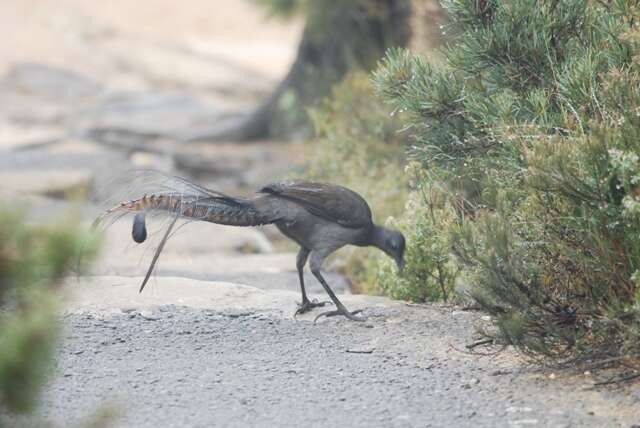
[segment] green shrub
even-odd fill
[[[410,194],[403,214],[399,219],[391,218],[387,222],[387,226],[400,230],[405,234],[407,245],[405,252],[405,267],[402,275],[398,277],[396,265],[386,257],[379,257],[378,284],[384,292],[394,298],[419,302],[442,300],[446,301],[452,298],[459,269],[452,260],[450,237],[448,232],[456,217],[447,192],[440,185],[441,181],[425,174],[417,164],[411,164],[407,170],[408,175],[415,177],[414,189]]]
[[[451,248],[473,284],[473,296],[494,317],[500,338],[532,355],[550,357],[558,361],[611,361],[640,356],[640,307],[637,300],[640,263],[640,223],[637,216],[640,199],[639,157],[640,148],[640,10],[637,2],[617,1],[608,2],[533,0],[486,1],[448,0],[443,3],[449,13],[452,42],[443,52],[444,61],[433,65],[402,50],[391,50],[373,78],[379,94],[404,115],[415,140],[411,152],[429,173],[446,179],[442,186],[451,190],[458,219],[450,224]]]
[[[340,184],[359,192],[370,204],[376,221],[382,223],[390,216],[397,216],[402,212],[408,190],[408,181],[404,172],[405,157],[404,153],[405,143],[403,135],[399,133],[399,123],[388,108],[376,101],[368,76],[361,71],[350,75],[334,87],[330,96],[317,108],[310,111],[316,137],[309,144],[308,163],[304,174],[308,178]],[[353,281],[356,290],[374,293],[378,291],[375,287],[378,260],[373,250],[347,248],[341,251],[346,257],[347,272]]]
[[[358,71],[370,71],[388,48],[394,46],[406,46],[410,39],[411,31],[410,19],[412,12],[412,0],[253,0],[271,14],[283,18],[299,15],[304,17],[305,23],[295,58],[288,73],[272,94],[238,130],[230,134],[252,139],[267,135],[275,136],[307,135],[309,130],[306,109],[317,106],[319,101],[328,96],[333,85],[341,81],[348,73]]]
[[[400,132],[400,119],[376,99],[368,76],[363,73],[353,73],[333,89],[332,94],[319,107],[310,113],[317,137],[311,142],[309,158],[305,175],[316,180],[335,182],[351,188],[362,194],[371,206],[377,221],[403,231],[407,239],[405,275],[399,277],[394,263],[378,251],[368,249],[346,248],[341,251],[345,258],[344,271],[352,280],[356,291],[371,293],[384,293],[396,298],[421,302],[432,300],[446,300],[451,297],[457,272],[450,259],[449,238],[446,232],[454,214],[447,193],[431,178],[431,184],[426,185],[426,174],[417,167],[406,168],[406,135]]]
[[[33,409],[51,363],[54,347],[58,339],[59,329],[56,312],[58,301],[56,290],[61,278],[76,266],[78,260],[89,261],[97,246],[94,238],[88,239],[71,222],[47,227],[32,226],[25,223],[20,214],[0,210],[0,406],[11,412],[26,413]]]

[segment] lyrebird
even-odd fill
[[[401,271],[404,261],[405,239],[400,232],[373,224],[371,211],[367,203],[360,195],[342,186],[306,181],[286,181],[265,186],[255,195],[248,198],[234,197],[208,189],[182,178],[164,176],[163,191],[152,193],[130,201],[124,202],[108,210],[96,220],[96,224],[112,214],[135,212],[132,234],[134,240],[139,243],[145,241],[147,234],[145,216],[148,212],[161,211],[171,213],[174,217],[157,249],[140,289],[142,291],[177,220],[183,218],[234,226],[254,226],[273,224],[286,236],[296,242],[300,247],[296,263],[302,295],[302,300],[295,314],[306,312],[325,303],[310,301],[305,290],[303,269],[310,256],[310,269],[336,306],[336,310],[322,313],[316,317],[342,315],[352,320],[360,321],[366,318],[354,315],[362,311],[349,312],[333,292],[321,273],[322,264],[329,254],[346,245],[369,246],[377,247],[393,258]],[[180,191],[171,190],[180,186]]]

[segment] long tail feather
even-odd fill
[[[138,292],[141,293],[146,285],[153,271],[161,253],[170,235],[172,230],[180,216],[176,215],[174,219],[170,224],[167,229],[160,243],[157,248],[151,263],[148,269],[144,279]]]
[[[193,221],[202,221],[235,226],[255,226],[270,223],[277,220],[265,214],[255,207],[251,199],[233,197],[207,188],[180,177],[172,177],[160,172],[145,171],[130,182],[122,181],[123,186],[128,188],[127,193],[120,196],[134,196],[133,192],[147,192],[141,197],[133,198],[107,209],[93,223],[92,228],[111,224],[128,213],[135,213],[131,236],[135,242],[140,243],[147,241],[146,214],[163,213],[171,215],[173,219],[165,231],[157,248],[140,289],[141,293],[154,270],[160,255],[171,236],[177,221],[181,218]]]

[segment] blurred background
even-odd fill
[[[390,172],[386,158],[400,166],[404,143],[388,110],[374,99],[369,73],[389,48],[412,45],[416,51],[427,52],[439,43],[440,8],[432,1],[326,1],[236,0],[223,2],[190,0],[177,4],[164,0],[151,0],[134,3],[119,1],[97,4],[79,0],[61,1],[30,0],[1,2],[0,23],[6,41],[0,48],[0,190],[10,204],[26,206],[31,220],[45,223],[68,215],[70,207],[80,208],[80,216],[85,224],[120,197],[139,197],[133,183],[122,183],[133,169],[154,169],[192,179],[205,186],[229,193],[248,194],[268,183],[285,178],[305,177],[344,184],[370,197],[381,221],[402,209],[406,180]],[[185,245],[175,244],[163,259],[158,273],[185,274],[202,279],[231,279],[264,285],[264,281],[247,279],[257,274],[252,265],[243,277],[226,275],[226,261],[212,273],[208,260],[222,248],[253,252],[287,250],[283,266],[288,265],[294,249],[269,228],[257,231],[219,229],[230,238],[194,250],[195,238],[212,232],[211,225],[191,225],[179,234]],[[130,243],[128,221],[110,229],[94,274],[141,275],[150,253]],[[378,177],[391,174],[384,191],[370,189]],[[341,267],[355,266],[343,257]]]
[[[402,231],[407,239],[405,272],[399,277],[393,262],[376,250],[344,248],[326,264],[328,283],[347,303],[366,308],[400,304],[371,294],[403,301],[470,305],[487,313],[481,344],[514,345],[538,363],[547,359],[592,369],[618,363],[632,370],[613,382],[637,379],[640,348],[639,194],[640,8],[633,2],[566,2],[515,0],[502,2],[446,0],[446,15],[435,0],[156,0],[91,2],[86,0],[4,0],[0,2],[0,248],[0,427],[6,411],[28,413],[40,405],[47,417],[62,426],[87,415],[124,385],[126,394],[137,396],[135,357],[155,362],[154,354],[130,354],[133,340],[104,341],[102,328],[111,314],[122,320],[159,320],[143,308],[174,305],[271,312],[290,322],[299,288],[295,264],[297,248],[271,227],[237,228],[189,222],[170,238],[145,294],[136,293],[161,235],[155,234],[142,246],[131,241],[131,221],[121,220],[99,235],[87,232],[98,213],[123,200],[143,196],[129,171],[151,169],[184,177],[211,189],[246,196],[270,182],[297,177],[341,184],[361,193],[370,204],[376,222]],[[126,368],[115,378],[107,369],[91,382],[101,349],[109,349]],[[306,282],[310,294],[321,297],[322,289],[310,274]],[[449,335],[451,305],[438,315]],[[460,324],[457,339],[466,340],[474,327]],[[43,388],[56,354],[57,376]],[[412,389],[400,401],[421,399]],[[84,333],[65,335],[64,329],[77,327]],[[492,392],[503,390],[484,377]],[[151,233],[166,224],[151,221]],[[139,421],[154,423],[139,412]],[[74,369],[87,368],[76,379]],[[93,396],[82,388],[93,384]],[[428,414],[422,402],[416,408]]]
[[[59,196],[71,188],[83,188],[90,200],[101,200],[105,180],[128,168],[156,168],[185,175],[222,190],[241,187],[254,188],[304,163],[304,147],[297,144],[315,134],[308,121],[308,108],[318,105],[333,85],[354,70],[371,70],[387,48],[410,44],[412,22],[421,16],[439,19],[437,6],[423,0],[412,17],[410,1],[334,2],[283,1],[279,0],[185,1],[178,6],[166,0],[149,0],[132,4],[120,0],[98,5],[79,0],[60,1],[31,0],[1,2],[0,25],[6,42],[0,46],[0,169],[6,189]]]
[[[223,140],[216,144],[178,144],[187,135],[208,129],[224,118],[245,114],[270,93],[287,72],[295,56],[303,25],[302,17],[280,20],[268,19],[264,8],[243,0],[227,2],[188,1],[176,6],[174,2],[153,0],[133,4],[123,1],[95,4],[83,1],[29,1],[1,2],[0,23],[6,41],[0,48],[1,96],[0,133],[2,179],[11,190],[60,196],[72,188],[85,189],[89,200],[99,200],[106,181],[119,172],[132,168],[155,168],[187,175],[200,175],[205,182],[225,187],[252,185],[282,174],[289,162],[301,162],[296,155],[273,143],[239,146]]]

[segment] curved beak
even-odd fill
[[[402,274],[404,267],[404,259],[403,257],[399,257],[395,259],[398,269],[398,273],[401,274]]]

